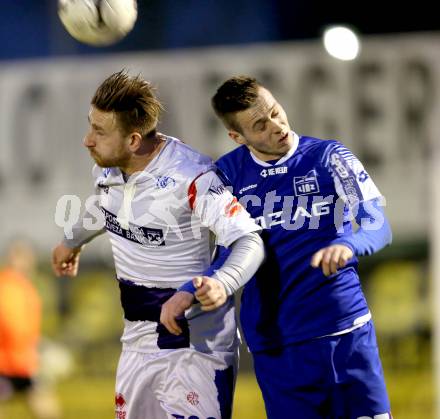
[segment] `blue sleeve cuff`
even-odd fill
[[[230,250],[219,246],[217,250],[218,250],[217,254],[210,266],[202,273],[202,276],[206,276],[211,277],[215,271],[219,269],[224,263],[230,254]],[[195,288],[191,279],[185,283],[180,287],[179,287],[177,291],[185,291],[194,294],[197,289]]]
[[[392,237],[391,228],[387,220],[382,207],[378,199],[361,202],[359,205],[356,217],[356,221],[360,228],[355,233],[335,239],[330,244],[341,244],[350,248],[356,256],[370,255],[378,251],[392,242]]]
[[[192,280],[189,281],[185,283],[180,287],[179,287],[177,291],[185,291],[190,293],[193,294],[196,292],[196,289],[193,284]]]
[[[345,240],[344,238],[339,238],[341,239],[337,239],[333,240],[330,244],[332,245],[337,244],[343,245],[351,249],[354,255],[358,255],[358,254],[357,250],[349,240]]]

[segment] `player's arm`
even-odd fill
[[[72,226],[70,231],[65,235],[63,240],[52,250],[52,268],[56,276],[69,276],[73,277],[77,275],[79,264],[80,253],[84,245],[99,235],[105,233],[105,221],[102,216],[102,212],[99,209],[99,198],[96,194],[93,200],[88,201],[88,205],[79,220]],[[84,222],[91,219],[96,219],[97,223]]]
[[[222,182],[213,172],[209,172],[194,187],[195,199],[192,199],[194,212],[200,217],[203,224],[209,227],[216,235],[218,244],[230,247],[230,251],[222,253],[201,276],[187,282],[162,306],[161,321],[171,333],[180,334],[180,329],[175,321],[175,317],[182,314],[184,310],[190,307],[195,297],[202,305],[202,310],[209,311],[220,307],[226,300],[230,296],[251,279],[264,259],[264,245],[258,233],[260,228],[236,199],[224,186]]]
[[[330,245],[320,250],[313,255],[311,265],[316,268],[320,267],[326,276],[333,274],[339,269],[345,267],[349,260],[354,256],[359,256],[370,255],[380,250],[387,245],[391,243],[392,237],[391,228],[378,199],[366,201],[359,204],[358,212],[355,218],[359,227],[357,231],[349,235],[333,240]]]
[[[211,277],[222,284],[226,292],[226,296],[230,296],[246,283],[254,275],[264,258],[264,246],[259,233],[261,229],[245,209],[225,186],[224,182],[220,179],[214,171],[210,171],[197,179],[190,188],[190,194],[192,198],[192,208],[196,216],[200,219],[202,224],[209,228],[216,235],[216,244],[232,250],[221,267],[212,269]],[[204,290],[198,289],[196,298],[203,298]]]
[[[243,286],[256,272],[264,258],[264,246],[260,236],[255,232],[251,232],[237,239],[230,247],[230,249],[224,249],[207,270],[195,282],[194,280],[185,284],[180,289],[192,292],[196,298],[202,305],[202,310],[209,311],[219,307],[226,301],[227,297],[232,295]]]
[[[392,238],[391,229],[382,207],[383,198],[378,190],[358,159],[354,156],[344,146],[340,145],[330,149],[326,163],[335,183],[335,187],[339,197],[347,204],[359,227],[356,232],[344,235],[332,241],[330,245],[320,250],[313,255],[311,265],[316,268],[320,267],[327,276],[336,273],[338,269],[343,268],[353,256],[371,255],[391,243]]]
[[[258,233],[250,233],[236,240],[228,249],[224,249],[201,276],[196,277],[184,284],[162,307],[160,321],[171,333],[180,334],[181,330],[176,321],[179,316],[195,302],[200,302],[202,311],[210,311],[216,309],[225,303],[228,297],[240,288],[254,275],[264,258],[264,247]]]

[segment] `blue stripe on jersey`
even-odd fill
[[[159,322],[156,332],[159,334],[157,342],[159,349],[169,349],[188,348],[190,345],[190,338],[188,321],[183,316],[176,318],[176,322],[183,332],[179,335],[172,334],[165,328],[166,327]]]
[[[234,383],[235,379],[234,374],[234,370],[233,366],[229,366],[226,370],[215,370],[215,384],[217,388],[219,405],[220,405],[221,415],[221,419],[230,419],[232,413],[233,395]]]
[[[230,250],[222,247],[219,247],[215,256],[210,266],[203,272],[202,276],[206,276],[211,277],[217,270],[221,268],[230,254]],[[194,287],[192,279],[188,281],[178,288],[178,291],[185,291],[193,294],[198,290]]]
[[[187,319],[183,316],[178,317],[176,321],[182,330],[182,334],[178,336],[172,334],[159,322],[162,305],[177,291],[172,288],[150,288],[134,284],[130,284],[130,281],[123,280],[119,280],[121,302],[125,318],[130,321],[150,321],[159,323],[157,327],[156,332],[159,334],[157,344],[160,349],[170,349],[185,348],[189,347],[189,328]]]

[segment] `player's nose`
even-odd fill
[[[84,136],[83,143],[85,147],[90,148],[94,146],[95,145],[91,134],[89,133]]]
[[[283,129],[283,125],[281,121],[282,120],[277,119],[273,119],[271,120],[273,131],[276,135],[277,134],[281,133]]]

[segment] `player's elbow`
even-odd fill
[[[252,245],[253,251],[253,255],[255,258],[255,265],[258,265],[258,267],[264,262],[266,255],[264,243],[259,233],[257,232],[253,232],[248,235],[249,237],[250,242],[254,244]]]

